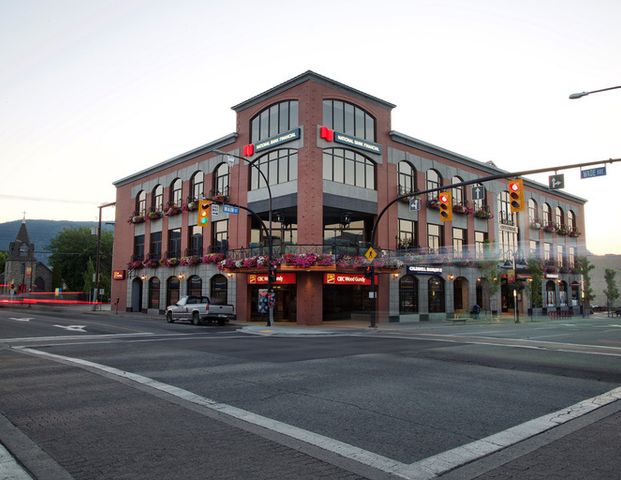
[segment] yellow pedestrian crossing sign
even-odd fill
[[[369,262],[371,262],[376,258],[377,254],[377,252],[370,246],[364,255]]]

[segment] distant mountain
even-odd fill
[[[35,255],[38,260],[49,266],[48,259],[50,254],[48,248],[50,241],[60,232],[65,229],[79,228],[84,227],[97,229],[97,222],[91,221],[65,221],[43,220],[26,220],[26,224],[30,241],[35,244]],[[9,222],[0,223],[0,251],[8,251],[9,244],[15,240],[21,224],[22,220],[18,220]],[[115,226],[103,223],[102,230],[106,230],[113,231]]]

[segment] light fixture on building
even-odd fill
[[[229,279],[231,279],[233,277],[233,273],[231,272],[229,272],[226,274]]]
[[[177,276],[179,280],[181,280],[185,277],[184,273],[179,273]]]
[[[396,272],[392,274],[392,277],[395,279],[399,278],[399,273]]]
[[[455,279],[455,275],[451,274],[449,274],[448,277],[449,280],[452,281]]]
[[[146,274],[142,274],[140,277],[143,281],[147,279],[147,275]]]

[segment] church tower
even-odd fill
[[[30,241],[25,218],[21,224],[15,240],[9,246],[8,256],[6,261],[4,278],[7,285],[14,285],[15,290],[19,294],[27,293],[31,291],[46,291],[51,288],[52,280],[52,272],[47,266],[37,260],[35,256],[35,245]]]

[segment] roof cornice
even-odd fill
[[[139,179],[147,175],[153,174],[210,152],[212,150],[226,146],[236,142],[238,134],[234,132],[209,143],[196,148],[148,168],[135,173],[112,183],[117,187],[118,187]]]
[[[393,141],[431,154],[436,155],[479,170],[489,173],[490,175],[506,173],[510,174],[511,172],[497,167],[445,149],[412,137],[406,135],[396,131],[390,131],[389,134]],[[525,178],[524,183],[529,186],[538,190],[544,190],[549,193],[563,197],[569,200],[584,204],[588,200],[559,190],[550,190],[548,186]]]
[[[301,74],[274,87],[264,92],[236,105],[231,108],[238,113],[267,99],[308,81],[315,81],[330,86],[347,91],[347,92],[365,100],[370,101],[391,109],[396,107],[396,105],[368,94],[344,84],[318,74],[310,70]]]

